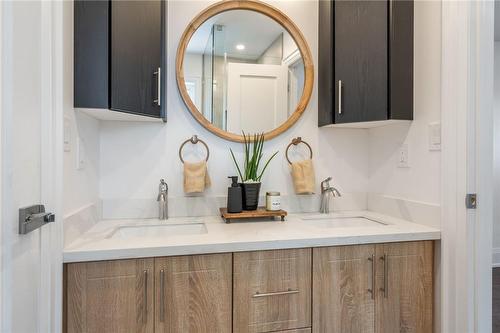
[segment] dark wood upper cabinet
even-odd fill
[[[109,93],[109,30],[108,23],[110,14],[109,1],[88,1],[78,0],[74,2],[74,106],[88,108],[109,108],[109,101],[108,97]]]
[[[370,126],[384,123],[388,120],[413,120],[413,1],[399,0],[388,1],[319,1],[319,114],[318,121],[320,126],[336,124],[352,124],[363,127],[363,123],[370,122]]]
[[[74,10],[74,73],[74,107],[79,108],[99,108],[165,119],[164,108],[164,75],[165,54],[164,49],[165,6],[164,1],[96,1],[76,0]]]

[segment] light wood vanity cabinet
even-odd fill
[[[66,332],[122,332],[219,333],[231,332],[232,314],[232,253],[213,255],[202,255],[148,259],[106,261],[98,262],[68,264],[66,268]]]
[[[200,333],[207,332],[230,333],[232,329],[232,255],[230,254],[203,255],[159,258],[155,259],[155,290],[156,294],[155,321],[155,332],[185,332]]]
[[[426,333],[433,332],[433,241],[412,242],[247,252],[123,260],[67,264],[65,268],[65,332],[105,332],[240,333],[252,332],[295,333],[393,333],[401,332]]]
[[[273,332],[291,329],[307,328],[311,326],[311,249],[294,249],[290,250],[281,250],[234,253],[234,267],[233,290],[234,294],[233,321],[233,332],[243,333],[248,332]]]
[[[67,309],[66,332],[154,332],[154,321],[153,317],[154,301],[154,259],[136,259],[132,260],[124,260],[67,264]]]
[[[375,322],[375,302],[372,291],[375,278],[374,271],[375,245],[360,245],[358,246],[348,246],[317,248],[313,250],[314,263],[313,270],[313,324],[314,332],[349,333],[369,333],[374,332]]]
[[[380,244],[376,246],[377,266],[377,286],[385,289],[377,293],[376,310],[376,333],[412,332],[417,333],[427,333],[433,331],[433,241],[427,241],[416,242],[394,243]],[[385,255],[385,261],[381,260]]]
[[[313,249],[313,332],[346,333],[390,333],[403,332],[428,333],[433,331],[433,241],[428,241],[320,248]]]

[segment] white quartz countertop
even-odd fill
[[[313,214],[293,214],[288,216],[285,222],[274,221],[270,222],[233,222],[229,224],[224,223],[221,218],[216,216],[200,217],[172,218],[166,221],[160,221],[155,219],[131,220],[104,220],[99,222],[64,249],[64,263],[133,258],[248,251],[329,246],[440,239],[440,230],[368,211],[349,211],[325,215]],[[193,228],[203,227],[203,233],[166,236],[160,234],[121,237],[117,235],[124,227],[164,225],[196,224]],[[366,226],[357,226],[349,225],[353,219],[359,217],[379,222]],[[339,227],[324,227],[323,223],[329,219],[345,219]]]

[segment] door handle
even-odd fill
[[[45,213],[45,205],[34,205],[19,209],[19,234],[26,234],[30,232],[39,228],[44,225],[55,221],[55,215],[52,213]]]
[[[160,322],[164,322],[165,314],[165,308],[164,301],[165,303],[164,296],[164,269],[161,269],[160,272],[160,310],[159,308],[160,314]]]
[[[145,323],[147,322],[148,312],[148,299],[147,301],[148,295],[148,271],[146,270],[143,271],[144,285],[144,298],[143,317],[143,322]]]
[[[339,115],[342,114],[342,80],[339,80],[338,83],[338,113]]]
[[[157,71],[154,72],[154,76],[155,74],[157,78],[157,98],[152,101],[158,106],[161,106],[161,67],[158,67]]]
[[[384,298],[388,298],[389,285],[388,284],[388,265],[387,254],[385,254],[379,258],[382,260],[384,264],[384,287],[380,290],[384,292]]]
[[[375,254],[372,254],[368,259],[371,263],[371,288],[367,291],[371,293],[371,299],[374,299],[375,297],[375,283],[376,278],[375,273]]]

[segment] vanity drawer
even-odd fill
[[[303,333],[303,330],[293,330],[311,326],[311,264],[312,258],[311,249],[294,249],[290,250],[280,250],[234,253],[233,305],[233,331],[238,333],[249,332],[271,332],[291,330],[295,332]]]

